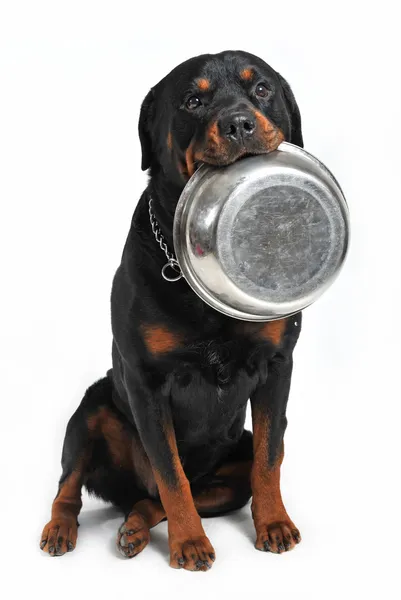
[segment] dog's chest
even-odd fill
[[[215,339],[205,339],[188,346],[183,354],[183,360],[178,362],[170,376],[170,395],[175,425],[184,437],[194,441],[198,438],[223,439],[230,436],[230,430],[237,432],[236,423],[244,417],[247,401],[258,384],[266,380],[268,359],[271,350],[267,346],[258,344],[251,337],[243,336],[222,337]]]

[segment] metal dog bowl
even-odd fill
[[[218,168],[202,165],[192,177],[184,189],[177,206],[174,221],[174,245],[177,259],[186,280],[201,299],[218,311],[235,318],[250,321],[268,321],[294,314],[311,304],[333,283],[345,259],[349,238],[349,221],[347,204],[341,189],[330,171],[317,159],[303,150],[289,143],[282,143],[276,151],[265,155],[248,157],[228,166]]]

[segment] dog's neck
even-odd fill
[[[175,210],[181,193],[184,187],[184,182],[181,186],[167,180],[165,176],[160,172],[156,174],[151,174],[147,190],[149,196],[153,199],[152,208],[160,229],[168,245],[170,251],[173,251],[173,225]]]

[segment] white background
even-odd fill
[[[12,0],[2,2],[0,12],[0,131],[1,383],[1,586],[10,597],[99,598],[231,597],[322,598],[381,597],[398,589],[400,410],[400,225],[400,113],[399,34],[394,2],[292,2],[288,0],[256,2],[148,2],[135,9],[135,2],[73,1],[23,2]],[[151,545],[134,561],[121,560],[114,550],[115,534],[121,519],[115,510],[85,497],[76,552],[53,560],[39,550],[39,538],[57,488],[61,447],[66,423],[88,386],[111,366],[109,300],[112,277],[119,261],[134,207],[147,179],[141,171],[137,124],[140,103],[149,88],[177,64],[192,55],[229,49],[244,49],[261,56],[288,79],[301,106],[305,147],[328,165],[340,181],[349,202],[353,228],[351,253],[342,275],[328,293],[304,313],[304,328],[296,353],[283,474],[283,491],[289,512],[303,534],[303,542],[295,551],[282,556],[256,552],[249,507],[234,515],[204,522],[218,556],[209,574],[170,570],[165,523],[155,528]]]

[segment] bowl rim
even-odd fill
[[[349,251],[350,237],[350,231],[349,208],[343,191],[337,180],[329,169],[317,158],[302,148],[286,142],[282,142],[275,152],[283,151],[300,155],[309,159],[326,175],[338,190],[339,204],[341,204],[345,232],[344,239],[344,245],[338,266],[334,272],[319,289],[319,293],[316,299],[313,294],[303,296],[302,301],[295,301],[270,303],[271,314],[261,313],[256,311],[249,312],[235,307],[222,301],[205,286],[200,278],[191,266],[190,261],[186,255],[185,244],[181,236],[182,221],[184,210],[187,206],[187,201],[191,196],[192,188],[200,184],[205,175],[216,168],[205,164],[200,166],[187,183],[178,201],[174,217],[173,234],[173,240],[176,257],[181,269],[183,276],[194,292],[207,304],[219,312],[236,319],[245,321],[264,322],[282,319],[298,313],[308,307],[330,287],[341,271]],[[275,314],[274,305],[283,309]],[[255,158],[251,156],[243,160]],[[288,310],[284,310],[286,303]]]

